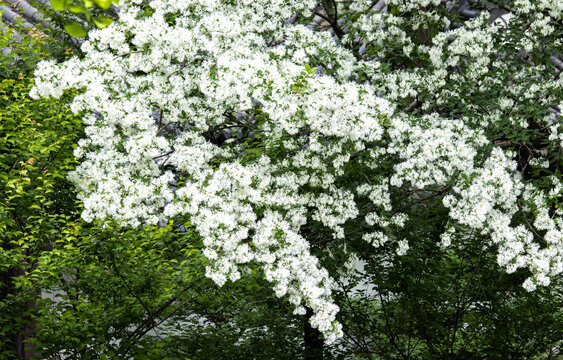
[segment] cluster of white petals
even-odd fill
[[[463,87],[471,82],[482,84],[484,93],[499,86],[488,72],[508,66],[495,60],[495,43],[504,29],[489,25],[483,15],[461,27],[435,35],[432,44],[416,45],[404,26],[450,26],[448,18],[431,9],[408,19],[394,14],[441,6],[439,0],[393,0],[386,3],[396,11],[386,13],[369,10],[370,1],[361,1],[339,11],[359,14],[341,43],[328,33],[286,20],[294,16],[310,16],[317,2],[297,0],[152,0],[148,7],[139,0],[123,1],[119,21],[102,30],[94,31],[82,47],[84,58],[73,58],[61,64],[40,62],[32,95],[60,97],[68,89],[80,90],[70,107],[84,115],[86,137],[80,141],[75,153],[82,163],[70,177],[82,193],[84,219],[113,219],[129,225],[152,224],[179,216],[188,217],[204,240],[204,253],[211,262],[206,274],[220,285],[241,278],[241,268],[251,262],[259,263],[278,296],[287,296],[300,315],[306,306],[313,310],[311,324],[322,332],[328,344],[343,334],[336,318],[338,308],[331,299],[333,281],[310,250],[310,243],[302,230],[313,222],[335,239],[346,239],[345,225],[352,221],[364,221],[371,229],[362,237],[377,247],[389,242],[398,256],[408,253],[409,241],[390,235],[409,220],[404,208],[394,208],[393,189],[441,194],[452,224],[477,229],[499,246],[498,262],[509,271],[525,266],[533,276],[524,283],[528,289],[548,284],[550,277],[563,272],[563,223],[561,209],[551,211],[552,201],[560,195],[561,183],[555,176],[550,191],[525,181],[517,168],[516,155],[495,143],[488,135],[501,122],[526,129],[526,120],[512,113],[515,102],[525,99],[523,86],[500,98],[495,111],[479,112],[478,105],[470,102]],[[531,39],[552,34],[549,16],[561,19],[561,8],[545,1],[535,4],[550,15],[537,16],[529,31]],[[392,49],[389,44],[402,49],[401,56],[427,60],[426,66],[385,70],[382,64]],[[542,96],[547,105],[558,103],[554,94],[562,88],[560,77],[535,88],[525,87],[530,99]],[[563,125],[550,122],[551,140],[562,151]],[[439,111],[454,101],[469,111],[457,117]],[[360,59],[353,49],[359,41],[373,51]],[[452,226],[442,235],[442,244],[447,247],[456,237]],[[523,68],[513,81],[535,78]],[[372,202],[368,213],[358,208],[359,199]],[[521,1],[518,15],[528,13],[531,2]],[[362,174],[363,182],[348,181],[350,173]],[[405,109],[414,98],[420,112]],[[538,155],[538,164],[548,161]]]
[[[560,54],[563,12],[562,2],[520,0],[504,2],[495,9],[496,2],[487,2],[491,12],[484,9],[465,22],[453,24],[463,3],[422,0],[388,0],[384,2],[387,11],[374,11],[371,4],[354,10],[360,15],[342,41],[350,46],[361,42],[367,52],[357,66],[358,71],[368,78],[379,94],[395,104],[396,109],[386,133],[392,138],[384,150],[373,151],[375,161],[393,159],[393,172],[389,172],[378,185],[370,184],[379,194],[390,186],[425,189],[430,197],[443,193],[443,205],[449,209],[450,222],[440,239],[443,247],[455,240],[455,227],[461,226],[477,230],[498,247],[498,263],[510,272],[526,267],[532,275],[523,285],[531,291],[538,285],[549,285],[551,277],[563,273],[563,211],[561,207],[561,191],[563,140],[563,118],[561,114],[563,95],[563,63],[553,54]],[[383,214],[394,214],[389,196],[377,195],[374,205],[379,206],[384,198],[386,205],[380,212],[367,214],[366,223],[378,225],[378,230],[363,236],[378,247],[390,238],[394,224]],[[549,183],[537,175],[540,168],[551,174]],[[381,68],[384,63],[391,64],[392,70]],[[524,155],[521,148],[526,146],[528,152]]]

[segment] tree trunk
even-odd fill
[[[0,327],[4,327],[5,332],[0,337],[0,357],[5,356],[9,356],[12,358],[26,360],[40,358],[40,354],[34,349],[34,345],[30,340],[34,337],[37,332],[37,322],[31,314],[36,305],[34,298],[37,293],[33,292],[29,294],[19,294],[17,289],[15,288],[13,278],[26,275],[24,268],[11,268],[0,274],[0,301],[8,303],[0,314],[4,319],[0,323]],[[18,294],[22,297],[18,300],[14,301],[12,296],[18,297]]]
[[[304,359],[311,360],[323,360],[323,341],[320,332],[316,329],[312,328],[309,321],[313,314],[313,311],[308,307],[305,317],[304,330],[304,342],[305,344]]]

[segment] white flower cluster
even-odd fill
[[[476,18],[460,23],[452,13],[455,9],[438,1],[418,0],[394,0],[385,2],[392,12],[363,12],[344,39],[347,44],[363,41],[369,60],[358,61],[357,69],[368,77],[381,96],[399,104],[388,129],[392,141],[386,151],[375,152],[373,159],[389,159],[390,154],[395,155],[394,173],[389,174],[389,185],[406,186],[417,189],[451,186],[451,190],[443,199],[444,205],[450,209],[450,217],[463,225],[489,235],[492,242],[498,245],[498,262],[511,273],[520,267],[527,267],[534,275],[523,284],[530,291],[538,284],[548,285],[550,277],[563,273],[563,246],[561,208],[558,204],[561,198],[561,178],[562,118],[560,114],[553,116],[550,107],[561,103],[563,91],[563,78],[556,66],[544,66],[539,59],[549,63],[561,44],[562,2],[518,0],[506,2],[505,8],[513,11],[498,19],[484,9]],[[540,167],[554,173],[551,187],[532,175],[532,167]],[[389,237],[380,232],[363,236],[378,246]],[[387,222],[378,214],[368,214],[367,221],[385,228]],[[453,227],[449,227],[441,238],[443,246],[448,246],[453,238]],[[527,145],[527,155],[501,150],[496,143],[517,151]],[[382,71],[380,64],[387,64],[393,71]],[[526,140],[526,136],[533,136],[534,140]],[[554,152],[548,159],[544,154]],[[544,147],[534,148],[541,142]]]
[[[339,43],[327,33],[285,21],[296,13],[305,16],[317,4],[312,0],[221,0],[152,0],[148,12],[140,0],[124,1],[119,21],[102,30],[92,32],[90,40],[81,45],[85,57],[71,59],[62,64],[40,63],[32,96],[59,96],[67,89],[80,89],[71,106],[73,111],[85,114],[86,138],[80,141],[75,154],[83,162],[70,177],[81,191],[85,219],[113,219],[135,226],[187,215],[204,240],[204,253],[211,263],[206,272],[218,285],[239,279],[242,265],[253,262],[259,263],[278,296],[287,295],[299,314],[305,305],[313,310],[312,325],[320,330],[329,344],[343,333],[335,318],[339,308],[331,301],[332,280],[310,251],[310,243],[301,230],[312,222],[321,226],[335,239],[345,239],[345,223],[361,220],[374,229],[362,237],[378,248],[396,237],[388,236],[391,228],[401,229],[410,218],[393,206],[393,189],[445,189],[443,202],[457,224],[480,230],[499,246],[499,263],[510,271],[526,266],[535,275],[524,284],[530,289],[563,271],[562,213],[550,211],[550,201],[560,195],[526,183],[516,167],[515,155],[496,146],[494,132],[501,124],[526,128],[528,120],[514,109],[528,90],[530,102],[540,97],[546,106],[556,102],[562,81],[551,79],[531,90],[528,81],[538,81],[537,73],[521,68],[512,76],[516,86],[498,96],[494,110],[470,99],[500,89],[495,75],[509,67],[497,61],[496,42],[508,32],[490,27],[483,16],[458,29],[437,34],[432,41],[419,45],[411,35],[431,22],[434,27],[449,27],[450,21],[442,12],[430,10],[415,16],[413,21],[390,13],[365,12],[346,28],[351,32]],[[393,0],[387,4],[404,13],[440,6],[440,0]],[[397,67],[390,72],[382,67],[395,47],[401,47],[400,55],[421,66]],[[532,29],[544,38],[553,33],[550,19],[538,17]],[[397,255],[406,255],[410,242],[403,238],[391,242]],[[356,41],[362,41],[372,50],[363,60],[353,49]],[[561,142],[561,129],[550,124],[552,141]],[[372,203],[368,212],[359,211],[357,201],[362,198]],[[539,214],[527,224],[516,217],[516,213]],[[366,183],[347,181],[350,173],[362,173]],[[449,228],[441,239],[444,246],[451,244],[453,231]],[[542,1],[553,17],[561,15],[560,9]],[[534,231],[541,231],[545,246],[539,246]],[[553,188],[561,189],[561,183],[554,177]],[[367,6],[365,0],[351,11]]]

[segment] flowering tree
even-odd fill
[[[68,89],[81,89],[70,107],[83,114],[87,132],[74,153],[83,161],[71,178],[81,192],[84,219],[116,220],[134,226],[180,217],[189,219],[204,240],[204,253],[211,262],[206,274],[219,285],[239,279],[249,263],[259,264],[278,297],[287,295],[296,313],[305,314],[305,306],[312,309],[311,325],[319,329],[329,344],[343,333],[335,317],[339,310],[330,297],[335,281],[310,252],[311,228],[327,237],[318,241],[344,247],[350,226],[361,229],[363,241],[376,247],[387,247],[397,257],[410,251],[403,232],[411,219],[407,212],[431,198],[440,198],[447,214],[439,241],[447,248],[464,228],[477,231],[498,248],[497,262],[509,272],[524,267],[531,272],[523,287],[530,291],[563,271],[563,211],[560,206],[563,127],[559,110],[563,91],[558,58],[561,45],[563,5],[556,2],[523,0],[486,2],[465,20],[461,8],[435,0],[390,0],[373,5],[370,0],[346,3],[286,0],[192,1],[153,0],[148,7],[138,0],[124,1],[119,20],[103,30],[93,31],[82,47],[85,55],[62,63],[40,62],[33,96],[60,96]],[[325,19],[320,28],[312,21]]]

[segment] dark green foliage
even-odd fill
[[[444,211],[429,199],[424,206],[430,210],[416,209],[409,214],[415,219],[402,235],[412,244],[406,255],[394,257],[389,249],[371,247],[360,240],[348,243],[366,263],[362,273],[352,283],[340,282],[339,301],[341,308],[341,320],[346,331],[346,351],[340,353],[343,358],[353,353],[358,359],[539,359],[556,349],[563,337],[563,293],[560,281],[530,293],[520,286],[528,274],[525,270],[509,275],[497,265],[496,249],[487,243],[487,239],[476,233],[461,231],[449,247],[445,248],[438,243],[439,235],[443,230]]]

